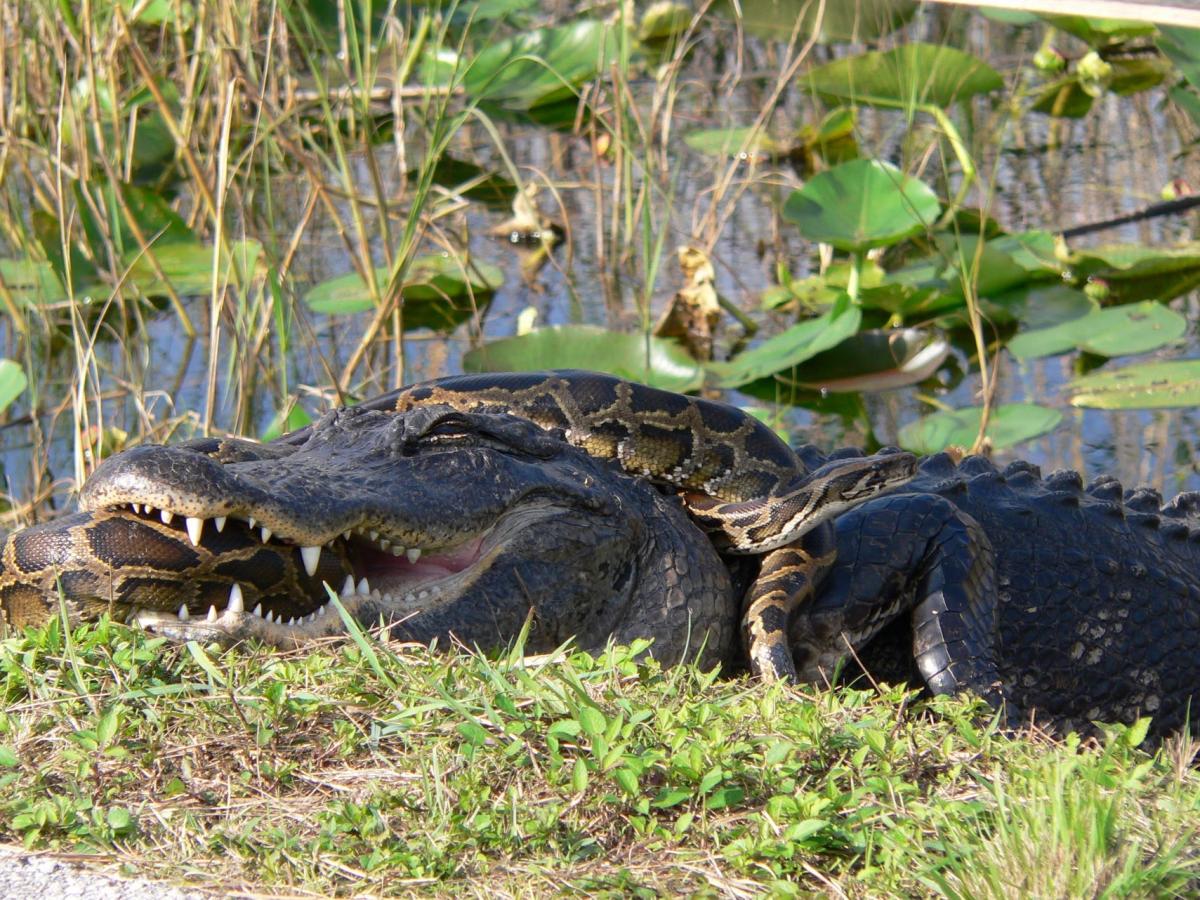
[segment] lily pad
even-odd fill
[[[684,392],[699,388],[703,382],[703,372],[698,363],[676,342],[639,334],[620,333],[589,325],[564,325],[544,328],[516,337],[491,342],[465,353],[462,366],[467,372],[529,371],[557,368],[581,368],[604,372],[672,391]]]
[[[761,131],[748,126],[727,128],[694,130],[683,136],[684,143],[689,147],[701,153],[714,156],[748,158],[776,158],[787,154],[788,146]]]
[[[910,423],[900,429],[898,437],[901,446],[920,454],[936,453],[950,446],[971,447],[978,433],[983,411],[982,406],[939,412]],[[1049,432],[1058,425],[1062,417],[1061,412],[1033,404],[1005,404],[991,409],[986,435],[994,449],[1006,448]]]
[[[32,260],[0,259],[0,284],[19,306],[39,306],[64,301],[68,296],[53,268],[49,263]]]
[[[1119,356],[1145,352],[1162,346],[1182,336],[1187,330],[1187,319],[1153,300],[1138,304],[1098,309],[1086,315],[1048,327],[1027,331],[1014,336],[1007,348],[1018,358],[1029,359],[1058,354],[1077,348],[1102,356]]]
[[[949,46],[913,42],[885,51],[874,51],[837,60],[811,70],[801,77],[809,88],[825,97],[862,104],[911,109],[922,106],[946,107],[979,94],[999,90],[1004,83],[1000,75],[983,60]]]
[[[21,365],[11,359],[0,359],[0,411],[6,409],[27,387],[28,379]]]
[[[503,281],[503,273],[497,266],[474,261],[467,265],[460,259],[444,253],[417,257],[410,266],[402,288],[404,297],[404,324],[406,329],[426,327],[441,330],[451,329],[468,317],[474,309],[470,299],[490,296]],[[374,308],[374,303],[369,288],[357,273],[353,272],[315,285],[305,296],[305,303],[316,312],[330,315],[359,313]],[[373,271],[380,292],[385,291],[390,275],[388,268],[380,267]]]
[[[940,213],[940,205],[934,192],[919,180],[906,175],[889,163],[878,160],[855,159],[815,176],[787,199],[783,212],[784,217],[796,224],[803,235],[811,240],[829,244],[848,252],[861,252],[872,248],[893,244],[927,229]]]
[[[579,86],[603,72],[615,54],[615,42],[609,26],[599,20],[581,19],[568,25],[533,30],[491,45],[474,58],[463,79],[463,88],[477,99],[516,109],[526,109],[570,97]]]
[[[1070,272],[1076,278],[1104,284],[1107,302],[1120,303],[1149,299],[1165,301],[1181,295],[1200,285],[1200,241],[1166,248],[1134,244],[1126,244],[1087,249],[1072,254],[1069,260]]]
[[[180,296],[194,296],[210,293],[214,279],[213,264],[214,246],[193,242],[157,245],[153,246],[154,259],[162,273],[161,278],[145,253],[132,253],[128,262],[127,280],[148,296],[160,296],[168,293],[167,284]],[[249,239],[232,242],[233,263],[223,254],[216,276],[218,284],[232,283],[244,286],[253,276],[262,251],[262,245],[256,240]]]
[[[734,388],[765,377],[783,372],[823,351],[836,346],[857,331],[861,321],[861,310],[843,293],[830,311],[821,316],[795,325],[752,348],[739,354],[728,362],[709,363],[706,368],[715,378],[717,386],[724,388]]]
[[[1106,409],[1141,409],[1200,406],[1200,360],[1177,360],[1165,362],[1144,363],[1106,371],[1100,371],[1075,379],[1069,386],[1073,393],[1070,400],[1073,406]]]
[[[810,0],[740,0],[736,3],[726,0],[720,0],[711,7],[717,12],[734,18],[750,33],[771,40],[788,40],[798,28],[801,35],[815,34],[819,39],[826,42],[865,41],[875,40],[901,27],[913,17],[919,4],[910,0],[841,0],[837,2],[815,3]]]
[[[890,390],[918,383],[932,376],[950,353],[950,344],[938,334],[913,328],[862,331],[849,337],[836,346],[817,355],[796,367],[786,382],[813,390],[842,393]]]
[[[1016,320],[1025,329],[1044,329],[1081,318],[1099,309],[1098,305],[1082,291],[1059,282],[1041,283],[1024,285],[991,298],[984,302],[985,313],[994,321]]]

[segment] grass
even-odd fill
[[[997,734],[982,708],[966,700],[918,701],[901,689],[797,691],[681,669],[665,671],[619,647],[596,658],[568,652],[548,660],[450,655],[374,641],[289,654],[242,648],[217,657],[196,645],[174,646],[106,621],[65,633],[56,625],[7,640],[0,649],[5,711],[0,717],[0,829],[30,847],[89,854],[139,874],[239,891],[312,894],[658,894],[896,896],[1167,896],[1200,890],[1200,779],[1189,764],[1195,747],[1176,742],[1150,756],[1130,746],[1137,733],[1117,729],[1102,746]]]

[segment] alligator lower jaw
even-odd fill
[[[431,550],[398,549],[366,529],[339,540],[345,545],[337,549],[353,569],[336,591],[337,601],[348,617],[365,626],[392,624],[462,596],[486,572],[517,534],[554,515],[556,507],[536,505],[511,509],[479,534],[460,540],[451,547]],[[154,633],[178,640],[215,641],[226,644],[252,639],[276,646],[288,647],[345,633],[345,623],[332,598],[336,586],[325,583],[325,601],[305,600],[301,614],[284,619],[257,604],[250,610],[239,586],[234,588],[224,609],[210,607],[206,613],[198,615],[181,606],[177,613],[142,608],[131,610],[126,620]],[[266,534],[264,545],[288,554],[303,550],[295,545]],[[254,524],[231,519],[220,526],[254,529]]]

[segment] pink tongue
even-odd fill
[[[382,575],[395,575],[423,579],[431,579],[443,577],[463,571],[478,559],[483,541],[482,537],[470,541],[450,551],[425,553],[416,563],[410,562],[405,555],[397,557],[385,552],[372,549],[364,553],[364,562],[372,571]]]

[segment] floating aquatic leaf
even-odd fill
[[[1046,15],[1042,17],[1052,25],[1079,38],[1093,47],[1102,47],[1107,45],[1123,43],[1133,38],[1153,35],[1156,29],[1152,23],[1118,19],[1079,15]]]
[[[6,409],[27,387],[28,379],[21,365],[11,359],[0,359],[0,411]]]
[[[1003,79],[993,68],[978,58],[949,46],[913,42],[885,51],[875,51],[834,61],[810,70],[802,78],[802,83],[824,96],[861,104],[911,109],[927,105],[945,107],[978,94],[998,90],[1003,87]]]
[[[533,30],[491,45],[474,58],[463,79],[463,88],[476,99],[489,101],[510,108],[525,109],[570,97],[576,88],[605,70],[615,51],[615,42],[610,33],[610,27],[597,19],[580,19],[568,25]]]
[[[784,217],[795,223],[805,237],[850,252],[858,252],[895,243],[928,228],[940,213],[940,205],[934,192],[926,185],[884,161],[856,159],[816,175],[787,199],[783,212]]]
[[[983,411],[983,407],[970,407],[935,413],[902,427],[898,436],[901,446],[920,454],[936,453],[950,446],[971,447],[978,433]],[[1006,448],[1053,430],[1062,419],[1061,412],[1032,404],[1005,404],[991,409],[986,435],[994,449]]]
[[[1188,327],[1185,318],[1153,300],[1142,303],[1094,310],[1086,315],[1044,328],[1022,332],[1009,341],[1008,348],[1017,358],[1028,359],[1061,353],[1077,348],[1102,356],[1115,356],[1142,353],[1164,345],[1182,336]]]
[[[910,0],[841,0],[837,2],[815,3],[810,0],[740,0],[736,4],[728,0],[720,0],[711,7],[715,12],[733,17],[750,33],[772,40],[789,40],[795,32],[805,36],[813,34],[823,41],[868,41],[877,39],[901,27],[912,18],[919,4]]]
[[[1137,364],[1113,370],[1095,372],[1072,381],[1069,386],[1073,392],[1070,401],[1074,406],[1104,409],[1129,409],[1191,407],[1200,405],[1200,360],[1179,360],[1164,362]]]
[[[639,334],[619,333],[588,325],[566,325],[543,328],[521,336],[490,342],[465,354],[462,367],[469,372],[492,371],[527,371],[555,368],[580,368],[605,372],[668,390],[687,391],[700,387],[703,381],[703,370],[676,342]]]
[[[411,264],[402,288],[404,297],[404,325],[406,329],[426,327],[443,330],[453,328],[473,313],[472,296],[477,300],[490,296],[503,281],[503,273],[497,266],[478,262],[465,263],[460,259],[445,253],[416,257]],[[358,274],[354,272],[323,282],[312,288],[304,298],[307,305],[316,312],[327,314],[352,314],[372,309],[374,305],[370,289]],[[386,288],[390,274],[388,269],[380,267],[373,272],[380,293]]]
[[[707,368],[715,378],[718,387],[734,388],[765,377],[783,372],[824,350],[835,346],[857,331],[861,321],[861,311],[844,293],[830,311],[821,316],[795,325],[724,363],[708,363]]]
[[[1181,295],[1200,285],[1200,242],[1192,242],[1172,247],[1158,247],[1135,244],[1126,244],[1088,249],[1072,253],[1069,259],[1070,272],[1076,278],[1102,283],[1106,287],[1107,302],[1116,304],[1151,299],[1165,301]]]
[[[259,241],[247,239],[233,242],[231,246],[232,260],[224,253],[214,274],[213,261],[215,247],[197,242],[175,243],[154,246],[152,250],[157,271],[147,254],[136,252],[130,256],[126,282],[136,285],[146,296],[160,296],[167,293],[167,283],[180,296],[206,295],[212,291],[214,276],[219,288],[229,284],[245,286],[254,276],[263,249]]]
[[[1059,282],[1041,282],[1022,286],[990,298],[984,303],[985,315],[995,321],[1016,320],[1025,330],[1043,329],[1081,318],[1098,309],[1097,304],[1082,291]]]
[[[716,129],[704,129],[688,132],[683,139],[685,144],[696,151],[709,155],[731,157],[741,154],[746,158],[773,158],[784,155],[788,152],[788,146],[759,130],[756,134],[754,129],[748,126]]]
[[[865,392],[889,390],[921,382],[933,375],[950,353],[950,344],[938,334],[913,328],[862,331],[847,338],[837,345],[796,366],[785,382],[816,391],[835,392]]]
[[[68,296],[50,263],[31,260],[0,259],[0,289],[12,297],[18,306],[38,306],[64,301]]]

